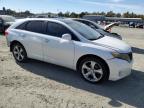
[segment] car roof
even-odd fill
[[[23,19],[20,19],[18,20],[27,21],[39,20],[44,21],[58,21],[63,22],[67,20],[74,21],[72,19],[66,18],[27,18]]]
[[[11,29],[12,29],[16,27],[25,22],[30,21],[49,21],[58,23],[66,25],[68,25],[64,22],[67,21],[74,21],[74,20],[67,18],[23,18],[25,19],[20,19],[16,20],[16,22],[8,28]]]

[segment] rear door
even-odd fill
[[[26,48],[28,55],[28,57],[40,60],[43,60],[43,48],[42,46],[43,40],[42,36],[43,37],[45,30],[45,21],[39,21],[35,20],[37,21],[30,21],[25,24],[26,25],[20,25],[22,26],[18,28],[21,29],[20,34],[19,34],[23,43]]]

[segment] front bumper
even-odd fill
[[[131,74],[132,67],[133,61],[130,62],[130,63],[127,61],[115,58],[113,59],[111,59],[107,61],[109,66],[110,71],[109,80],[115,81],[123,78]]]

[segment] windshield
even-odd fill
[[[103,29],[104,27],[94,22],[93,23],[91,22],[93,24],[99,29]]]
[[[97,29],[95,30],[104,35],[110,36],[108,35],[111,35],[111,33],[102,29]]]
[[[14,22],[15,20],[15,18],[11,16],[5,16],[3,17],[2,17],[5,22]]]
[[[63,20],[63,22],[64,22],[68,25],[73,29],[78,32],[78,33],[84,37],[89,40],[95,40],[100,38],[101,36],[102,38],[102,35],[88,26],[79,22],[70,20]]]

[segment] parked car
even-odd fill
[[[129,25],[130,28],[135,28],[136,27],[136,23],[132,22],[130,22]]]
[[[30,58],[39,60],[59,65],[75,70],[81,74],[84,79],[90,82],[95,83],[101,82],[105,81],[109,79],[114,81],[128,76],[131,72],[133,60],[132,57],[132,52],[131,47],[122,41],[108,36],[104,36],[88,26],[79,22],[68,19],[49,19],[33,18],[31,19],[19,20],[6,30],[6,34],[7,42],[11,52],[12,52],[14,57],[17,62],[24,62]]]
[[[15,18],[11,16],[7,15],[0,15],[0,33],[4,33],[5,30],[11,25],[15,22]]]
[[[78,18],[72,20],[74,20],[80,22],[89,26],[94,29],[98,32],[103,35],[105,35],[116,38],[122,40],[122,38],[119,34],[115,33],[112,33],[107,30],[111,29],[115,24],[115,23],[110,24],[104,27],[101,26],[92,21],[84,19],[76,19]]]
[[[140,23],[139,22],[136,26],[136,28],[144,28],[144,24]]]

